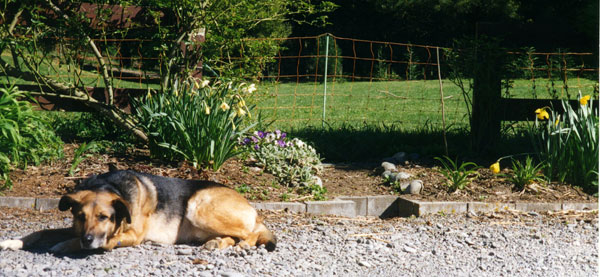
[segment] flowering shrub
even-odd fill
[[[226,160],[240,153],[237,147],[238,138],[248,131],[255,124],[247,124],[246,128],[241,127],[251,115],[252,108],[245,105],[244,96],[255,91],[257,87],[244,83],[238,83],[218,81],[212,84],[207,80],[201,81],[190,79],[182,84],[180,88],[172,91],[153,95],[149,93],[145,96],[138,100],[134,99],[135,116],[140,125],[146,132],[149,138],[149,148],[152,156],[168,160],[186,160],[192,162],[195,167],[209,167],[217,171]]]
[[[244,138],[239,142],[249,150],[251,159],[255,160],[257,165],[262,167],[268,172],[277,177],[280,183],[295,187],[302,186],[310,186],[315,185],[313,176],[320,173],[322,170],[321,160],[315,149],[301,140],[296,138],[289,140],[286,133],[277,130],[274,132],[269,132],[257,131],[251,136]]]
[[[561,114],[547,107],[540,109],[535,123],[535,128],[533,132],[533,142],[540,159],[545,163],[544,168],[545,175],[553,180],[582,186],[592,190],[597,190],[598,182],[598,117],[589,96],[582,96],[579,102],[579,109],[574,110],[568,102],[562,101],[562,107],[565,112]]]

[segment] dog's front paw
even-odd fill
[[[50,252],[56,254],[64,254],[72,252],[78,250],[73,248],[74,243],[73,242],[69,240],[70,241],[64,241],[59,243],[55,245],[49,249]]]
[[[23,241],[21,240],[7,240],[0,242],[0,249],[4,250],[8,249],[13,250],[18,250],[23,248]]]

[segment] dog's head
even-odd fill
[[[103,191],[98,192],[87,190],[83,190],[63,196],[59,202],[59,210],[65,211],[70,209],[73,215],[73,229],[76,235],[80,236],[80,240],[82,249],[90,249],[103,248],[107,242],[120,228],[124,219],[131,224],[131,218],[128,205],[123,199],[114,193]]]

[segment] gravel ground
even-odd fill
[[[546,214],[503,213],[433,216],[418,218],[393,219],[320,217],[276,212],[264,213],[266,223],[278,237],[279,242],[274,252],[268,252],[263,248],[244,250],[229,249],[209,251],[200,246],[145,244],[135,247],[116,249],[110,252],[58,257],[41,251],[0,251],[0,276],[291,276],[491,276],[598,276],[598,214],[593,212]],[[0,240],[16,237],[44,228],[54,228],[69,225],[71,221],[69,214],[56,211],[43,213],[16,209],[0,208]]]

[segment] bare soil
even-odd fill
[[[275,177],[248,161],[231,159],[217,172],[206,170],[197,170],[186,163],[169,164],[151,158],[147,149],[131,149],[124,153],[93,154],[81,162],[74,176],[69,176],[68,171],[71,166],[76,144],[65,144],[64,149],[65,157],[39,166],[29,166],[25,169],[14,169],[10,175],[14,185],[13,189],[0,192],[6,196],[18,196],[48,198],[56,198],[71,191],[77,182],[90,175],[106,172],[110,163],[114,164],[120,169],[129,169],[164,176],[191,179],[200,179],[216,181],[243,192],[244,196],[253,201],[300,201],[311,200],[311,196],[277,183]],[[430,201],[458,201],[513,202],[597,202],[597,197],[587,194],[577,187],[552,184],[542,185],[523,191],[515,190],[512,184],[485,168],[479,170],[479,176],[464,190],[456,192],[449,192],[444,178],[429,161],[405,163],[398,170],[412,174],[414,178],[424,181],[424,190],[421,195],[404,195],[412,199]],[[398,193],[385,183],[377,169],[379,164],[340,164],[326,166],[320,177],[327,191],[326,197],[330,199],[341,196],[389,195]]]

